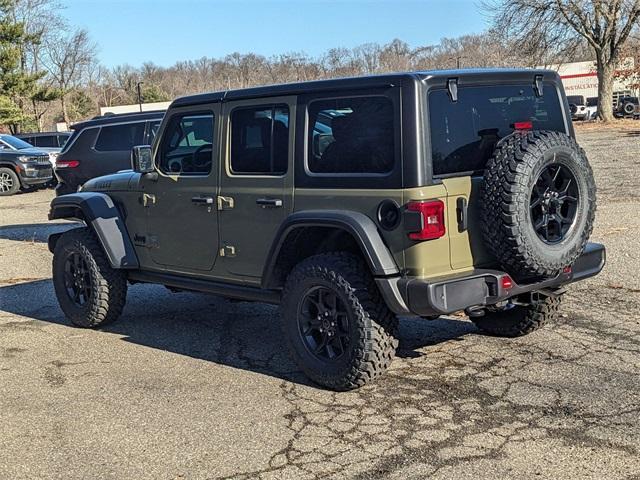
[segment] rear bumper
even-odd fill
[[[572,265],[571,271],[543,281],[519,285],[513,282],[511,288],[503,288],[501,280],[508,274],[497,270],[476,270],[463,274],[427,279],[412,278],[388,279],[378,279],[377,282],[390,308],[400,314],[412,314],[423,316],[442,315],[477,306],[492,305],[524,293],[557,288],[598,274],[604,266],[606,258],[605,246],[595,243],[589,243],[582,254]]]

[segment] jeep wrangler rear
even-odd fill
[[[89,180],[78,193],[60,196],[52,202],[50,218],[78,218],[86,226],[49,237],[55,290],[64,313],[79,327],[100,327],[120,316],[129,283],[159,283],[171,289],[206,292],[233,298],[281,305],[283,332],[297,365],[315,382],[338,391],[357,388],[381,374],[391,363],[397,346],[397,315],[431,318],[463,310],[480,329],[493,335],[512,336],[527,334],[556,316],[565,284],[598,274],[605,262],[604,246],[588,243],[595,212],[595,184],[586,156],[575,140],[568,103],[556,73],[542,70],[467,70],[423,72],[291,84],[192,96],[175,100],[167,112],[153,146],[134,147],[131,171]]]

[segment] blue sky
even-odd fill
[[[148,60],[166,67],[180,60],[196,59],[203,56],[218,57],[237,51],[242,53],[253,52],[268,56],[285,52],[302,51],[314,56],[334,47],[351,47],[368,42],[385,43],[397,37],[413,46],[437,43],[440,38],[480,32],[486,28],[484,16],[479,12],[478,0],[278,0],[243,0],[229,1],[207,0],[61,0],[65,8],[63,14],[72,26],[86,28],[99,47],[99,56],[102,63],[109,66],[126,63],[137,66]]]

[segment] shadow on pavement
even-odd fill
[[[63,232],[82,225],[78,223],[41,223],[37,224],[21,224],[0,226],[0,239],[5,239],[15,241],[22,241],[43,243],[47,243],[48,236],[54,233]]]
[[[288,354],[286,345],[281,333],[278,307],[263,304],[233,301],[198,293],[172,293],[159,285],[134,285],[129,288],[126,307],[120,319],[101,330],[123,336],[124,341],[275,377],[300,384],[312,385],[293,363]],[[0,310],[37,320],[74,328],[59,308],[51,280],[41,280],[0,287]],[[424,356],[418,350],[423,347],[453,340],[459,340],[464,336],[477,331],[472,323],[455,319],[427,320],[402,318],[400,324],[400,343],[398,357],[409,358]],[[0,322],[0,336],[4,327]]]

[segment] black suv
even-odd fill
[[[55,172],[58,182],[56,189],[57,195],[76,192],[81,185],[92,178],[131,168],[130,156],[132,147],[136,145],[152,143],[163,116],[163,111],[104,116],[72,125],[73,133],[58,157],[56,161]]]
[[[28,189],[34,186],[44,185],[52,180],[52,169],[48,153],[38,149],[26,142],[10,135],[0,135],[0,196],[6,196],[15,194],[21,189]]]

